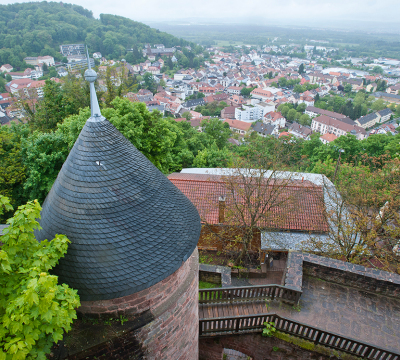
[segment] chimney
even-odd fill
[[[219,196],[219,223],[223,223],[225,219],[225,197],[223,196]]]

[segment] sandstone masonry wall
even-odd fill
[[[207,338],[201,338],[199,343],[200,349],[199,360],[222,360],[223,348],[239,351],[255,360],[314,360],[326,360],[334,358],[303,349],[297,346],[273,337],[264,337],[260,334],[244,334],[238,335]]]
[[[87,353],[96,354],[98,359],[134,359],[140,347],[139,353],[143,353],[143,359],[198,360],[198,253],[197,248],[188,260],[173,274],[162,281],[147,289],[125,297],[105,301],[83,302],[78,311],[81,315],[106,319],[119,317],[121,315],[128,317],[126,335],[120,335],[115,339],[107,339],[88,348],[81,354]],[[120,342],[125,339],[123,349],[110,345],[115,341]],[[139,326],[129,328],[130,323],[138,323],[138,319],[142,319]],[[81,359],[78,353],[68,359]],[[130,344],[136,346],[131,346],[132,352],[128,351]]]

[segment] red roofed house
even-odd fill
[[[222,108],[221,114],[221,118],[228,119],[234,119],[235,117],[235,109],[239,106],[230,106],[223,109]]]
[[[13,68],[10,64],[5,64],[0,67],[0,72],[10,72],[14,69]]]
[[[329,143],[335,140],[336,138],[337,140],[337,136],[331,133],[327,133],[323,135],[320,138],[321,141],[325,144]]]
[[[283,132],[279,134],[278,138],[285,137],[283,136],[290,137],[293,135],[288,132]]]
[[[234,205],[254,200],[245,198],[243,189],[248,189],[250,182],[246,182],[242,176],[227,173],[226,175],[213,175],[218,171],[227,171],[231,169],[183,169],[181,173],[172,173],[167,178],[190,199],[197,209],[203,224],[200,239],[198,244],[199,248],[210,248],[221,250],[227,243],[233,245],[236,249],[241,248],[241,244],[236,241],[239,232],[244,230],[242,224],[235,219],[241,217],[236,213],[241,206],[237,207]],[[287,173],[285,177],[278,180],[265,177],[265,183],[261,182],[258,186],[258,190],[250,193],[261,195],[263,200],[256,200],[263,202],[269,201],[268,211],[264,212],[258,217],[249,249],[259,254],[263,254],[262,239],[266,233],[273,232],[274,236],[278,232],[292,233],[296,236],[300,233],[309,233],[327,234],[328,226],[324,217],[323,192],[322,186],[310,180],[304,180],[303,173],[296,177],[295,173]],[[217,241],[210,239],[210,233],[223,233],[224,241]],[[277,200],[266,200],[272,197]]]
[[[280,127],[278,128],[284,128],[285,126],[286,121],[285,117],[280,113],[282,112],[276,112],[273,111],[266,113],[263,118],[263,122],[266,124],[270,124],[275,125]]]
[[[331,118],[325,115],[320,116],[312,119],[311,129],[315,132],[319,132],[322,136],[327,133],[332,133],[338,137],[345,135],[348,133],[354,133],[356,137],[360,140],[364,139],[367,135],[366,130],[359,126],[358,126],[353,122],[351,123]]]
[[[224,123],[228,123],[231,130],[243,135],[251,129],[251,127],[252,123],[233,119],[226,119],[222,122]]]
[[[198,91],[201,93],[205,94],[206,95],[214,95],[216,93],[216,89],[213,87],[200,87]]]
[[[259,99],[263,101],[272,100],[274,99],[274,95],[269,91],[257,88],[250,93],[251,94],[253,98]]]

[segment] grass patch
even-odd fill
[[[199,281],[199,289],[217,288],[221,287],[221,285],[213,283],[203,281]]]

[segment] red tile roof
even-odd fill
[[[324,218],[323,213],[324,209],[321,200],[323,196],[323,191],[321,187],[317,187],[307,181],[291,181],[288,185],[283,188],[279,189],[281,182],[269,183],[265,189],[264,196],[275,196],[276,198],[269,211],[265,212],[263,218],[259,220],[258,226],[265,228],[298,231],[321,232],[326,232],[328,227]],[[233,220],[235,215],[231,193],[226,184],[223,176],[213,175],[182,173],[174,173],[168,176],[169,180],[191,200],[198,210],[203,222],[207,222],[211,224],[217,224],[219,212],[219,196],[226,196],[226,223],[233,225],[238,223]],[[240,193],[245,187],[238,182],[236,196],[241,197]],[[244,200],[235,202],[241,204]]]

